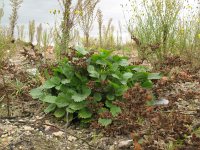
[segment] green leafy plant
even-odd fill
[[[44,102],[49,104],[45,111],[47,113],[53,113],[57,118],[64,117],[67,112],[68,120],[71,118],[77,118],[86,123],[98,118],[98,121],[101,125],[106,126],[112,123],[112,119],[117,116],[121,112],[121,108],[113,103],[117,100],[123,102],[123,95],[129,88],[137,82],[141,83],[143,88],[150,88],[153,86],[152,79],[159,79],[161,75],[157,74],[149,73],[147,68],[140,66],[130,66],[127,59],[128,58],[110,54],[113,52],[105,50],[102,50],[98,53],[88,52],[84,49],[80,47],[70,53],[67,55],[67,59],[62,60],[59,65],[53,69],[54,75],[49,79],[41,86],[37,88],[30,91],[31,96],[35,99],[39,99]]]

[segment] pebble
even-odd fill
[[[59,131],[58,132],[54,132],[53,135],[57,137],[62,137],[64,133],[65,132]]]
[[[24,126],[24,130],[29,131],[33,131],[35,129],[29,126]]]
[[[118,146],[120,149],[129,148],[131,145],[132,147],[133,141],[134,140],[122,140],[124,141],[120,141],[118,145]]]
[[[76,140],[77,138],[72,136],[68,136],[68,141],[72,141],[71,142]]]
[[[109,147],[109,150],[116,150],[115,146],[113,145]]]

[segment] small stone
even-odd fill
[[[124,141],[120,141],[118,145],[118,147],[122,149],[125,148],[130,148],[128,147],[132,146],[133,142],[133,140],[122,140]]]
[[[29,126],[24,126],[24,130],[29,131],[33,131],[35,129]]]
[[[39,131],[39,135],[43,136],[45,134],[41,131]]]
[[[68,141],[72,141],[71,142],[76,140],[76,137],[70,136],[68,137]]]
[[[25,132],[25,135],[31,135],[31,133],[32,132],[29,131]]]
[[[0,137],[4,138],[8,136],[8,134],[4,134]]]
[[[36,75],[38,71],[37,68],[33,68],[31,69],[27,69],[26,72],[30,75],[36,76],[34,75]]]
[[[59,131],[58,132],[54,132],[53,135],[57,137],[62,137],[64,133],[65,132]]]
[[[115,148],[116,150],[115,145],[113,145],[109,147],[109,150],[115,150]]]

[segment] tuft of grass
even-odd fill
[[[200,16],[199,7],[194,7],[190,6],[188,1],[170,0],[142,0],[142,3],[135,0],[131,0],[132,12],[132,17],[128,24],[128,29],[133,39],[137,45],[139,55],[141,59],[146,59],[150,61],[162,61],[165,56],[172,55],[179,55],[183,56],[193,62],[199,62],[199,57],[197,57],[200,52],[200,39],[197,37],[200,32]]]

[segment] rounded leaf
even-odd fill
[[[50,104],[44,111],[45,113],[49,113],[55,110],[56,106],[56,104]]]
[[[99,124],[106,127],[107,126],[111,124],[112,123],[112,119],[105,119],[99,118],[98,121]]]
[[[60,118],[64,116],[66,112],[64,108],[57,108],[55,112],[54,113],[55,117]]]

